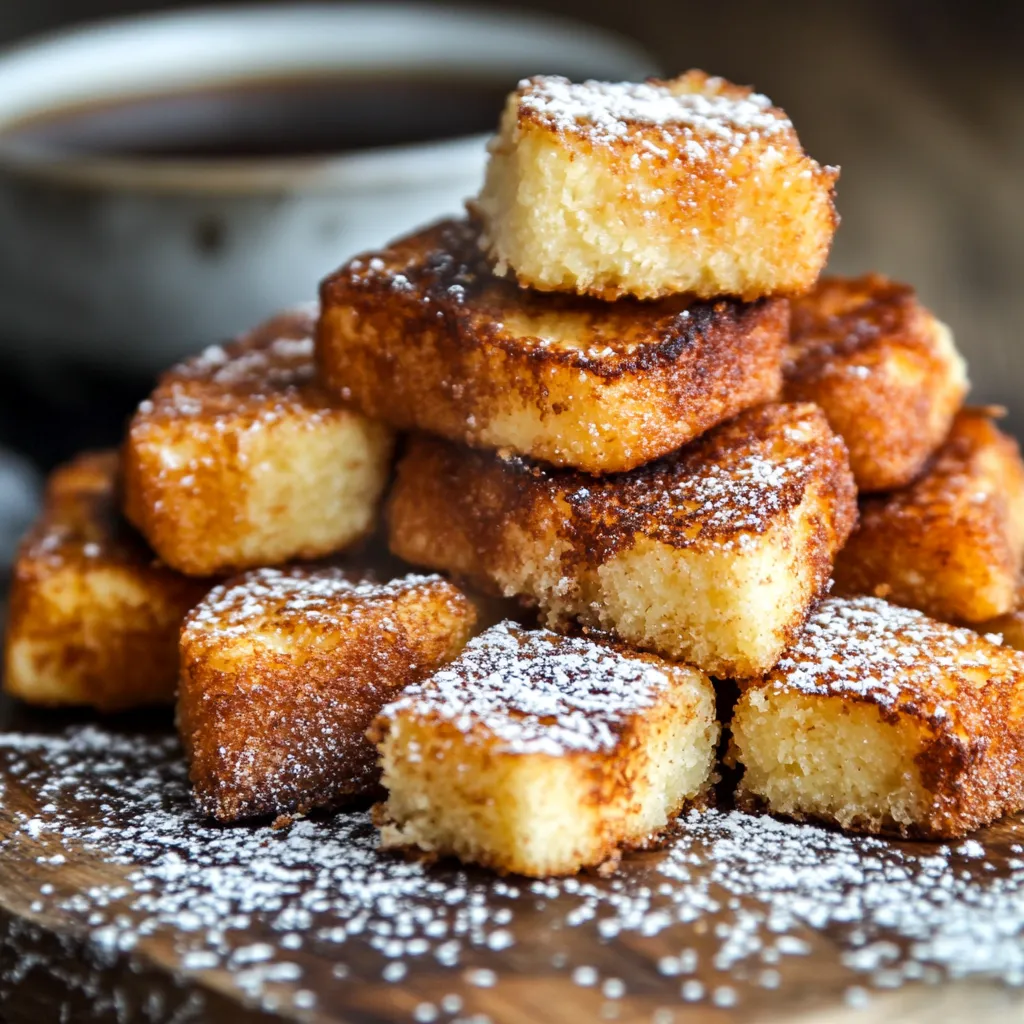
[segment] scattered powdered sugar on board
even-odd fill
[[[191,811],[184,763],[173,738],[126,735],[90,725],[55,736],[11,733],[0,735],[0,775],[5,785],[0,866],[32,860],[38,892],[5,883],[26,904],[22,915],[36,922],[71,919],[88,934],[91,948],[111,960],[145,956],[154,943],[172,941],[180,971],[195,975],[221,968],[249,1004],[302,1018],[358,1005],[374,1008],[374,1019],[482,1022],[479,999],[524,975],[560,979],[581,1015],[681,1021],[686,1006],[784,1008],[787,985],[799,985],[805,1001],[815,980],[799,964],[816,954],[827,995],[857,1006],[907,982],[930,984],[971,976],[1015,986],[1024,985],[1024,826],[1007,823],[997,858],[982,835],[954,847],[865,839],[733,812],[692,812],[684,816],[663,852],[629,856],[616,876],[530,881],[442,864],[431,867],[377,852],[375,832],[365,811],[298,821],[289,828],[210,826]],[[38,964],[15,927],[6,927],[0,997]],[[402,998],[381,1002],[390,985],[402,988]]]

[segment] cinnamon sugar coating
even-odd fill
[[[509,98],[491,154],[483,190],[472,208],[485,225],[482,243],[499,273],[512,275],[525,288],[592,295],[608,301],[630,294],[645,300],[686,293],[706,298],[731,294],[748,300],[770,295],[797,295],[811,288],[824,265],[837,223],[832,194],[839,170],[821,166],[804,153],[791,120],[765,97],[695,69],[672,80],[640,83],[570,82],[560,77],[540,76],[522,81]]]
[[[826,819],[851,830],[930,838],[960,836],[1024,806],[1024,655],[986,640],[967,628],[950,626],[872,597],[828,599],[821,603],[773,671],[744,691],[734,713],[732,757],[747,768],[739,790],[741,801],[792,817]]]
[[[781,300],[746,304],[725,298],[703,303],[682,296],[654,303],[621,302],[612,304],[571,296],[537,294],[493,275],[478,248],[478,229],[467,221],[445,221],[400,240],[381,251],[357,257],[323,283],[317,354],[325,384],[367,414],[405,430],[424,430],[476,447],[508,450],[559,465],[600,473],[631,469],[671,451],[747,407],[776,398],[781,384],[782,347],[788,335],[788,306]]]
[[[189,761],[196,802],[201,812],[224,822],[335,806],[376,793],[379,776],[374,748],[365,738],[366,729],[384,704],[406,687],[453,659],[468,639],[476,618],[471,604],[459,590],[439,577],[410,575],[384,583],[337,568],[257,569],[215,588],[188,616],[180,636],[181,676],[178,703],[178,725]]]
[[[1017,443],[998,429],[987,409],[968,409],[958,413],[949,436],[921,477],[907,487],[884,495],[870,496],[861,502],[859,526],[836,561],[836,592],[847,595],[871,594],[917,609],[944,621],[978,623],[1014,609],[1024,550],[1024,466]]]
[[[211,347],[163,375],[150,398],[141,403],[131,423],[124,449],[126,514],[168,564],[189,575],[208,575],[290,560],[316,558],[345,549],[370,532],[389,468],[393,440],[390,430],[339,403],[317,382],[313,357],[313,313],[295,311],[275,317],[231,344]]]
[[[967,391],[966,369],[947,328],[919,303],[913,289],[874,273],[857,278],[823,278],[811,293],[792,303],[792,335],[784,368],[784,398],[789,401],[810,401],[818,404],[847,445],[860,492],[889,490],[910,483],[944,440]]]
[[[4,688],[7,693],[29,703],[43,705],[84,705],[107,711],[172,701],[177,681],[177,636],[184,614],[207,592],[213,581],[189,579],[164,566],[119,513],[119,460],[116,452],[85,453],[54,471],[48,481],[44,509],[21,545],[13,571],[5,645]]]
[[[411,562],[446,570],[535,601],[552,625],[572,619],[614,632],[625,641],[690,661],[714,675],[752,675],[767,669],[799,628],[810,605],[827,584],[835,553],[851,531],[856,513],[854,487],[842,442],[832,433],[819,410],[809,405],[776,405],[750,410],[671,456],[628,473],[595,479],[578,472],[551,469],[520,459],[507,460],[424,437],[412,438],[400,463],[388,513],[391,550]]]
[[[615,644],[533,630],[504,621],[474,639],[451,665],[411,688],[382,711],[371,732],[380,749],[389,799],[376,809],[384,848],[410,849],[429,856],[452,855],[499,870],[538,877],[567,874],[617,858],[623,850],[645,845],[690,801],[703,797],[711,778],[719,730],[711,681],[702,672]]]

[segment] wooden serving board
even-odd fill
[[[365,811],[297,822],[288,829],[210,827],[190,810],[184,766],[167,715],[83,725],[6,708],[0,714],[0,1020],[12,1024],[52,1021],[260,1021],[430,1022],[701,1021],[844,1021],[848,1019],[1021,1021],[1024,1009],[1024,822],[1011,820],[952,847],[851,839],[830,831],[718,810],[686,818],[664,851],[628,856],[617,875],[539,884],[441,864],[427,867],[378,853]]]

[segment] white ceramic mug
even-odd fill
[[[242,330],[282,307],[313,296],[319,279],[356,251],[372,247],[438,216],[456,212],[479,185],[485,156],[483,136],[317,157],[236,162],[147,160],[74,154],[60,159],[22,152],[2,135],[4,125],[75,103],[287,74],[443,71],[515,78],[535,73],[639,79],[655,71],[649,57],[632,43],[592,28],[539,15],[413,5],[368,3],[216,9],[130,19],[63,33],[13,49],[0,58],[0,348],[42,361],[65,355],[130,371],[155,372],[194,348]]]

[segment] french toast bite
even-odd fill
[[[535,602],[553,627],[572,620],[613,633],[628,643],[692,663],[715,676],[752,676],[770,669],[828,582],[835,553],[849,535],[856,517],[855,490],[844,447],[815,406],[775,405],[749,410],[672,455],[625,474],[597,478],[516,459],[507,460],[426,437],[412,438],[399,465],[389,508],[389,535],[392,552],[413,563],[445,570]]]
[[[5,692],[31,704],[83,706],[109,711],[173,701],[178,675],[177,638],[183,617],[214,583],[187,578],[162,565],[120,514],[117,491],[119,458],[116,452],[87,453],[55,471],[48,481],[44,508],[39,519],[22,542],[13,572],[5,646],[3,683]]]
[[[505,621],[473,639],[453,664],[408,690],[384,710],[370,731],[380,749],[387,800],[375,810],[383,848],[410,848],[432,856],[453,856],[498,870],[536,877],[569,874],[610,861],[625,849],[646,843],[675,817],[687,801],[702,798],[711,780],[719,731],[712,682],[696,669],[592,639],[532,631]]]
[[[870,594],[920,610],[943,621],[977,623],[1014,610],[1024,551],[1024,469],[1017,443],[998,429],[986,409],[968,409],[958,414],[948,438],[923,475],[908,487],[883,495],[871,496],[861,501],[859,526],[837,559],[835,569],[836,593],[847,595]]]
[[[318,356],[325,383],[368,415],[402,429],[428,431],[475,447],[505,449],[554,464],[599,473],[627,470],[663,455],[745,408],[778,397],[783,347],[788,335],[788,307],[783,299],[749,304],[725,299],[704,303],[681,297],[645,304],[629,301],[613,304],[578,297],[536,294],[492,275],[479,252],[476,228],[466,221],[446,221],[352,261],[321,285],[322,313],[318,331]]]
[[[912,288],[873,273],[857,278],[824,278],[810,294],[792,303],[792,335],[784,369],[784,396],[787,401],[811,401],[821,406],[833,428],[846,442],[858,488],[862,492],[890,490],[912,482],[945,438],[968,390],[965,364],[956,349],[949,329],[919,303]]]
[[[729,294],[746,299],[802,293],[812,287],[824,265],[838,221],[832,195],[839,170],[821,166],[804,153],[790,119],[762,95],[694,69],[672,80],[641,83],[571,82],[563,78],[541,76],[522,81],[507,102],[497,137],[492,141],[485,185],[473,208],[485,225],[482,244],[501,274],[511,273],[523,287],[588,294],[607,300],[630,295],[646,300],[684,292],[705,298]]]
[[[422,679],[455,657],[471,634],[475,616],[472,606],[457,588],[438,577],[410,575],[383,583],[336,568],[295,568],[254,570],[215,588],[189,615],[180,635],[181,675],[178,704],[178,725],[189,762],[196,803],[201,812],[223,822],[334,807],[376,793],[379,776],[375,751],[364,733],[383,705],[410,683]]]
[[[875,598],[826,598],[813,613],[804,631],[766,679],[745,689],[733,712],[731,758],[745,769],[738,792],[739,802],[792,818],[823,820],[856,831],[929,838],[958,837],[1024,806],[1024,654],[992,643],[965,628],[953,627]]]
[[[166,373],[132,419],[124,450],[125,512],[165,562],[182,572],[202,576],[297,559],[312,559],[342,550],[369,534],[389,470],[393,441],[391,430],[338,403],[315,379],[311,314],[297,312],[278,316],[230,345],[214,346]]]

